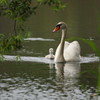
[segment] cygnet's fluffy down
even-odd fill
[[[49,54],[45,56],[45,58],[50,59],[54,59],[55,55],[54,57],[53,51],[54,53],[53,48],[50,48],[49,50]]]

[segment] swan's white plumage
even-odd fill
[[[64,55],[65,61],[80,61],[80,46],[78,42],[79,41],[74,41],[70,43],[66,42],[65,41],[64,51]]]
[[[54,32],[58,30],[56,29],[62,29],[62,35],[60,43],[57,48],[55,54],[55,62],[59,62],[72,61],[80,61],[80,46],[78,42],[79,41],[74,41],[70,43],[66,41],[65,40],[66,36],[67,26],[64,22],[59,22],[56,27],[53,31]]]
[[[45,56],[45,58],[50,59],[54,59],[55,56],[53,54],[54,50],[53,52],[53,48],[50,48],[49,50],[49,54]]]
[[[68,47],[70,43],[67,41],[65,41],[64,49],[68,49],[66,48]]]

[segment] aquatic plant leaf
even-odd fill
[[[21,60],[21,58],[19,54],[17,57],[16,55],[16,60],[19,61]]]
[[[70,41],[75,40],[80,40],[87,44],[90,48],[91,47],[94,52],[100,57],[100,50],[99,50],[94,42],[95,41],[93,41],[79,37],[73,37],[66,40]]]
[[[0,55],[0,61],[3,61],[4,59],[4,57],[1,53]]]
[[[98,75],[97,88],[96,92],[99,96],[100,94],[100,64],[99,66],[98,71]]]

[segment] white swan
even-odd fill
[[[53,54],[54,50],[53,52],[53,48],[50,48],[49,50],[49,54],[45,56],[45,58],[50,59],[54,59],[55,56]]]
[[[65,42],[67,30],[67,25],[63,22],[59,22],[56,26],[54,30],[52,31],[55,32],[60,29],[62,30],[62,35],[60,43],[57,48],[56,50],[55,57],[55,62],[59,62],[72,61],[80,61],[80,46],[78,42],[79,41],[74,41],[70,43],[66,41],[67,42]]]

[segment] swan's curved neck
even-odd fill
[[[62,30],[62,35],[60,43],[56,51],[55,58],[55,62],[65,62],[64,56],[63,55],[64,49],[64,45],[66,36],[66,32],[65,31],[67,30],[63,29]]]
[[[63,57],[64,47],[66,35],[66,31],[65,33],[66,30],[62,29],[62,35],[60,43],[61,47],[59,53],[60,51],[60,53]]]
[[[62,35],[60,43],[64,44],[66,36],[66,32],[65,31],[67,30],[63,29],[62,30]]]

